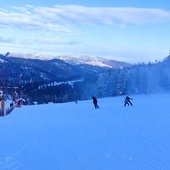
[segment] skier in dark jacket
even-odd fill
[[[93,96],[92,95],[93,102],[95,109],[99,108],[98,104],[97,103],[97,99]]]
[[[134,100],[128,96],[127,95],[124,102],[124,106],[128,105],[129,107],[129,105],[133,106],[133,105],[130,100]]]

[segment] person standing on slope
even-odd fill
[[[133,105],[130,100],[134,100],[128,96],[127,95],[124,102],[124,106],[128,105],[129,107],[129,105],[133,106]]]
[[[95,109],[99,108],[99,107],[97,103],[98,102],[97,99],[93,96],[92,95],[93,102]]]

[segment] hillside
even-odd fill
[[[46,81],[48,82],[59,81],[68,80],[72,80],[76,78],[80,78],[85,75],[91,73],[99,73],[109,69],[118,68],[120,68],[130,66],[130,64],[121,62],[103,59],[103,58],[85,56],[87,57],[80,56],[76,57],[69,56],[57,57],[47,55],[39,54],[9,54],[8,57],[3,56],[5,55],[0,55],[0,66],[2,69],[4,63],[6,71],[6,75],[8,79],[13,79],[17,77],[18,77],[24,82],[31,82],[29,81],[36,82]]]
[[[20,108],[15,108],[11,114],[5,117],[0,117],[0,122],[1,126],[0,131],[1,142],[0,153],[0,170],[48,170],[98,170],[166,170],[170,169],[170,145],[170,128],[169,130],[170,118],[169,113],[170,107],[169,102],[170,94],[155,94],[151,95],[132,95],[134,107],[123,107],[124,97],[126,96],[98,99],[99,103],[100,109],[94,109],[93,105],[91,100],[79,101],[77,105],[73,102],[61,104],[51,104],[28,106],[24,106]]]
[[[2,74],[0,81],[3,82],[1,86],[2,88],[4,85],[4,90],[7,96],[8,94],[12,95],[14,94],[14,90],[18,89],[17,91],[20,96],[24,94],[29,104],[34,101],[38,101],[38,103],[43,103],[51,101],[55,102],[59,102],[72,101],[76,98],[81,99],[81,89],[81,85],[77,85],[77,89],[75,89],[66,82],[76,82],[83,79],[90,80],[92,76],[94,82],[96,76],[100,73],[112,69],[116,68],[120,68],[129,66],[128,64],[104,59],[95,57],[81,56],[65,56],[63,60],[53,56],[37,54],[12,54],[8,53],[8,56],[0,55],[0,66]],[[59,87],[55,85],[60,83]],[[67,60],[68,58],[70,58],[69,61]]]
[[[127,64],[124,68],[118,61],[119,68],[110,66],[115,62],[100,58],[93,58],[86,56],[65,56],[63,61],[58,58],[46,60],[40,59],[28,59],[20,57],[14,57],[10,56],[6,58],[4,56],[0,56],[1,61],[0,65],[4,74],[0,77],[0,81],[5,83],[5,93],[13,96],[15,87],[17,87],[18,96],[24,96],[27,104],[31,104],[35,101],[40,104],[49,102],[58,103],[79,100],[83,100],[91,98],[92,94],[98,97],[107,97],[131,94],[143,94],[162,92],[170,92],[170,78],[169,74],[170,70],[169,56],[163,62],[147,63],[149,64],[141,63],[128,67]]]
[[[103,68],[110,68],[108,69],[116,68],[120,68],[130,66],[132,65],[130,63],[122,62],[123,61],[110,60],[105,58],[93,56],[75,55],[66,55],[54,56],[43,54],[33,53],[12,53],[11,56],[16,57],[28,59],[48,60],[58,59],[63,61],[71,65],[82,66],[89,66],[94,67],[92,66]]]

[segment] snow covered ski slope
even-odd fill
[[[13,112],[7,116],[0,118],[0,170],[170,170],[170,94],[153,94],[151,95],[138,95],[130,96],[134,106],[123,106],[125,96],[108,98],[98,99],[99,109],[94,109],[92,100],[80,101],[76,105],[74,102],[59,104],[49,104],[29,106],[24,106],[20,108],[15,108]]]

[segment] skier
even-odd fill
[[[128,105],[129,107],[129,105],[133,106],[133,105],[130,100],[134,100],[128,96],[127,95],[124,102],[124,106]]]
[[[93,102],[95,109],[99,108],[98,104],[97,103],[97,99],[93,96],[92,95]]]

